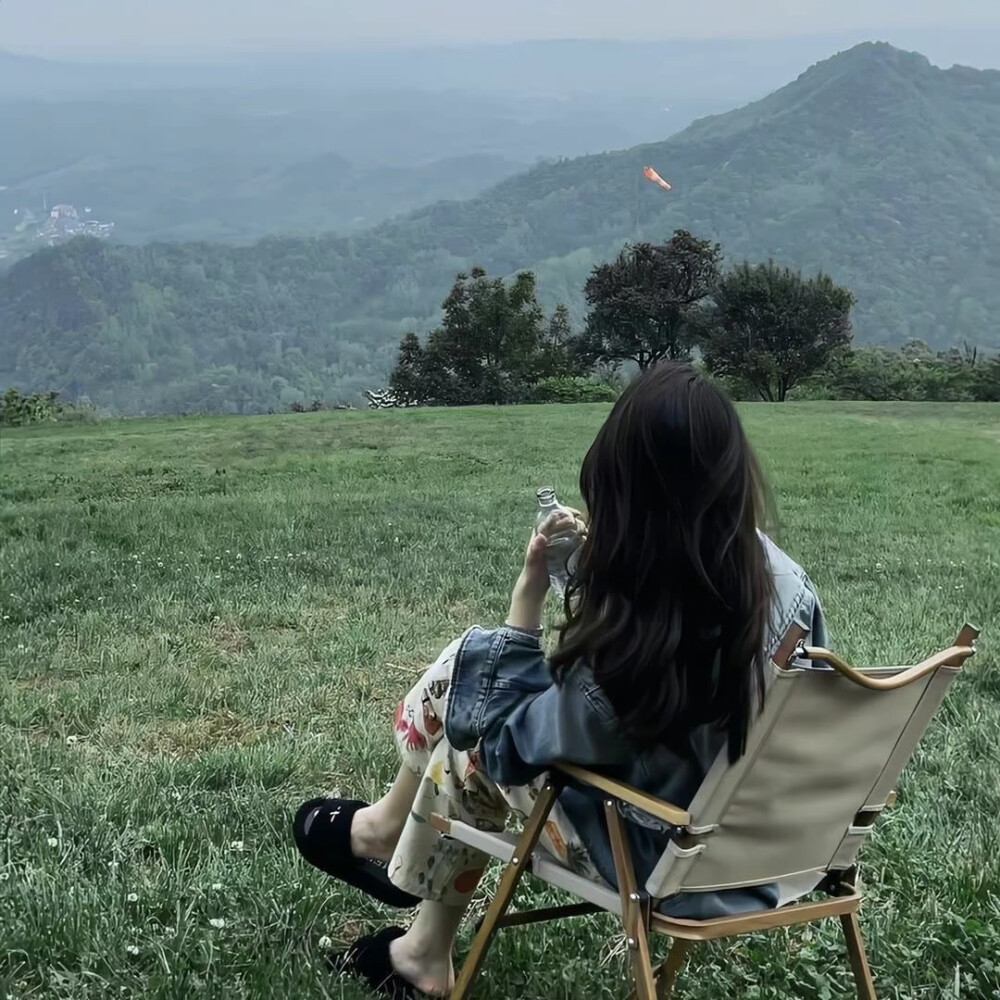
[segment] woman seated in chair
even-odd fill
[[[583,461],[580,484],[590,520],[566,601],[566,619],[548,659],[540,643],[542,610],[549,588],[545,536],[573,527],[567,514],[530,540],[504,628],[472,629],[446,649],[399,705],[393,729],[403,765],[389,791],[376,803],[317,798],[301,805],[295,820],[295,843],[308,862],[393,907],[420,906],[408,930],[392,927],[357,941],[332,964],[395,998],[411,997],[415,990],[445,996],[453,985],[452,949],[459,926],[488,858],[436,832],[427,820],[433,812],[487,830],[502,830],[512,814],[528,815],[549,767],[559,761],[590,767],[685,809],[719,751],[741,757],[750,724],[762,705],[766,663],[795,622],[811,634],[811,644],[826,644],[820,603],[806,574],[759,530],[765,523],[767,489],[734,407],[722,391],[687,365],[664,364],[642,373],[621,396]],[[615,872],[601,801],[571,786],[562,792],[541,840],[542,846],[578,873],[615,885]],[[777,893],[766,888],[668,900],[666,913],[695,918],[776,906]],[[645,814],[629,811],[627,827],[640,884],[649,875],[674,831]]]

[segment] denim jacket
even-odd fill
[[[524,785],[558,761],[589,767],[686,809],[726,740],[725,733],[715,725],[703,725],[690,732],[683,754],[677,747],[640,747],[624,733],[614,710],[587,666],[581,664],[556,685],[536,635],[508,627],[490,630],[476,627],[465,634],[455,660],[445,723],[446,736],[454,747],[464,751],[478,746],[485,771],[496,783],[509,786]],[[806,573],[767,537],[761,534],[776,586],[768,655],[773,657],[789,627],[796,622],[809,632],[810,645],[827,646],[827,635],[819,599]],[[569,786],[560,793],[560,802],[601,874],[614,887],[617,880],[599,796]],[[679,896],[660,905],[662,910],[676,917],[705,918],[778,905],[776,885],[753,889]],[[675,831],[647,815],[623,806],[639,882],[643,885]]]

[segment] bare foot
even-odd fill
[[[350,837],[351,853],[356,857],[388,862],[392,857],[401,832],[399,829],[387,829],[377,807],[369,806],[357,811],[352,820]]]
[[[390,945],[390,961],[395,972],[422,992],[433,997],[448,997],[454,988],[455,976],[450,951],[441,955],[438,948],[434,953],[413,944],[407,934],[392,941]]]

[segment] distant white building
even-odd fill
[[[87,217],[81,217],[74,205],[61,203],[50,210],[47,218],[34,234],[36,239],[43,241],[48,245],[52,246],[81,235],[87,235],[103,239],[109,238],[114,228],[114,223],[106,223]],[[92,210],[87,207],[86,212],[88,217]]]

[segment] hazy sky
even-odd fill
[[[444,42],[523,40],[529,38],[612,38],[769,37],[849,31],[872,32],[921,27],[1000,27],[1000,0],[751,0],[404,0],[0,0],[0,49],[41,54],[149,52],[158,49],[206,50],[260,48],[326,48],[365,45],[389,46]]]

